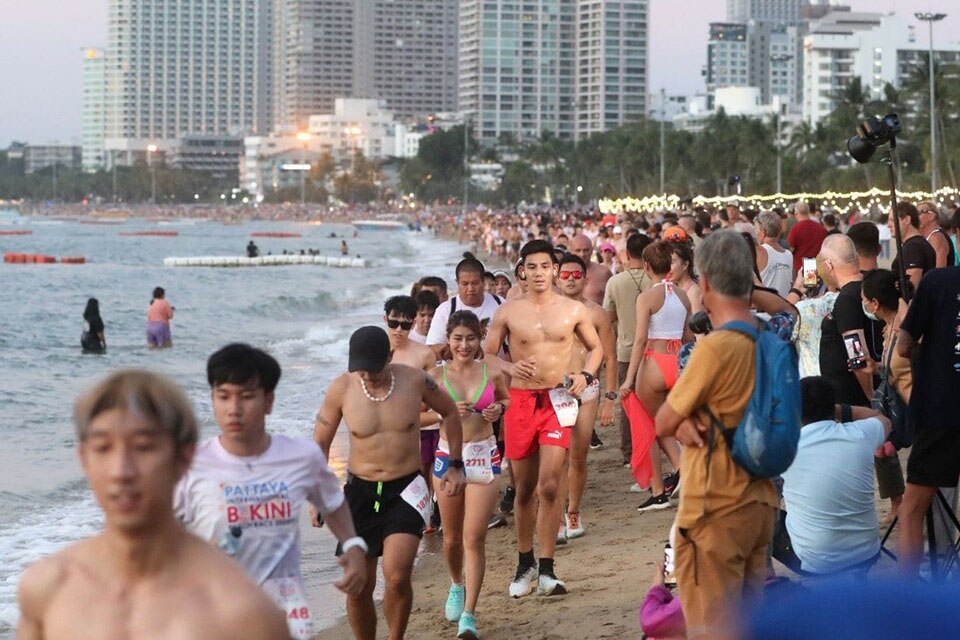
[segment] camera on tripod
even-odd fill
[[[856,135],[850,138],[847,143],[848,153],[859,163],[866,163],[872,158],[878,147],[888,143],[895,147],[895,138],[903,130],[898,114],[889,114],[883,117],[875,116],[862,121],[856,128]]]

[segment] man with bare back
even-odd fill
[[[599,411],[601,426],[610,426],[613,422],[616,401],[619,397],[617,389],[616,339],[610,317],[602,306],[584,297],[589,281],[587,266],[578,255],[568,254],[559,260],[559,284],[564,296],[585,305],[602,344],[606,394],[600,399],[600,381],[596,378],[580,396],[580,406],[576,422],[571,432],[570,456],[567,477],[568,491],[560,495],[567,498],[567,508],[562,521],[560,539],[581,537],[586,532],[580,514],[580,504],[586,484],[587,470],[586,462],[596,419]],[[588,350],[577,340],[570,369],[575,371],[584,369]]]
[[[601,344],[587,308],[581,303],[564,297],[553,289],[559,266],[552,245],[546,240],[532,240],[520,251],[529,292],[506,302],[495,315],[483,349],[491,357],[496,357],[504,341],[508,338],[513,362],[502,362],[503,369],[511,378],[511,402],[504,416],[505,453],[510,462],[517,490],[515,512],[519,561],[515,578],[508,589],[512,598],[530,594],[536,580],[538,593],[549,596],[567,593],[566,585],[556,578],[553,559],[558,525],[561,516],[560,481],[571,439],[570,429],[576,421],[578,396],[592,383],[603,357]],[[573,371],[571,367],[576,337],[588,351],[582,371]],[[536,524],[540,554],[539,569],[533,553],[533,536]]]
[[[175,639],[238,638],[272,640],[289,637],[285,616],[236,563],[214,547],[187,532],[173,514],[173,488],[190,466],[198,436],[196,420],[186,395],[169,380],[150,372],[128,370],[112,374],[77,401],[74,413],[81,465],[104,515],[105,530],[27,568],[19,584],[20,619],[17,634],[19,640],[72,639],[77,637]]]
[[[441,435],[450,445],[449,469],[441,480],[441,488],[449,495],[458,495],[464,488],[463,462],[456,452],[462,451],[462,427],[455,402],[423,371],[401,364],[390,364],[390,340],[381,328],[368,326],[357,330],[351,337],[348,372],[335,379],[329,388],[317,418],[314,437],[327,456],[341,419],[346,423],[350,440],[347,483],[344,489],[358,536],[363,538],[368,548],[366,586],[359,595],[348,595],[347,610],[353,633],[358,640],[373,640],[376,636],[376,611],[373,598],[378,557],[382,556],[385,585],[384,608],[391,640],[401,640],[405,634],[413,599],[411,575],[417,548],[429,515],[430,503],[426,483],[420,473],[420,448],[419,425],[421,402],[441,415]]]

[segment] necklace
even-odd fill
[[[639,293],[641,289],[641,285],[643,277],[642,273],[639,279],[634,275],[633,271],[640,268],[628,268],[626,271],[630,276],[634,283]]]
[[[370,394],[363,379],[360,379],[362,390],[367,399],[373,402],[383,402],[390,398],[395,388],[395,376],[391,370],[391,381],[389,389],[383,397],[375,397]]]

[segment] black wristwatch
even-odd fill
[[[587,385],[592,385],[595,379],[594,375],[585,370],[580,372],[584,377]]]
[[[450,458],[448,460],[448,464],[449,468],[463,470],[464,468],[464,464],[463,460]]]
[[[615,391],[607,391],[604,395],[604,397],[608,400],[615,401],[619,397],[617,392]]]

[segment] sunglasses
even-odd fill
[[[584,277],[584,273],[579,270],[574,271],[563,271],[559,272],[560,279],[565,280],[572,278],[576,280],[582,279]]]
[[[388,327],[392,329],[400,328],[405,331],[409,330],[413,327],[414,323],[413,321],[404,321],[392,319],[387,319],[386,322]]]

